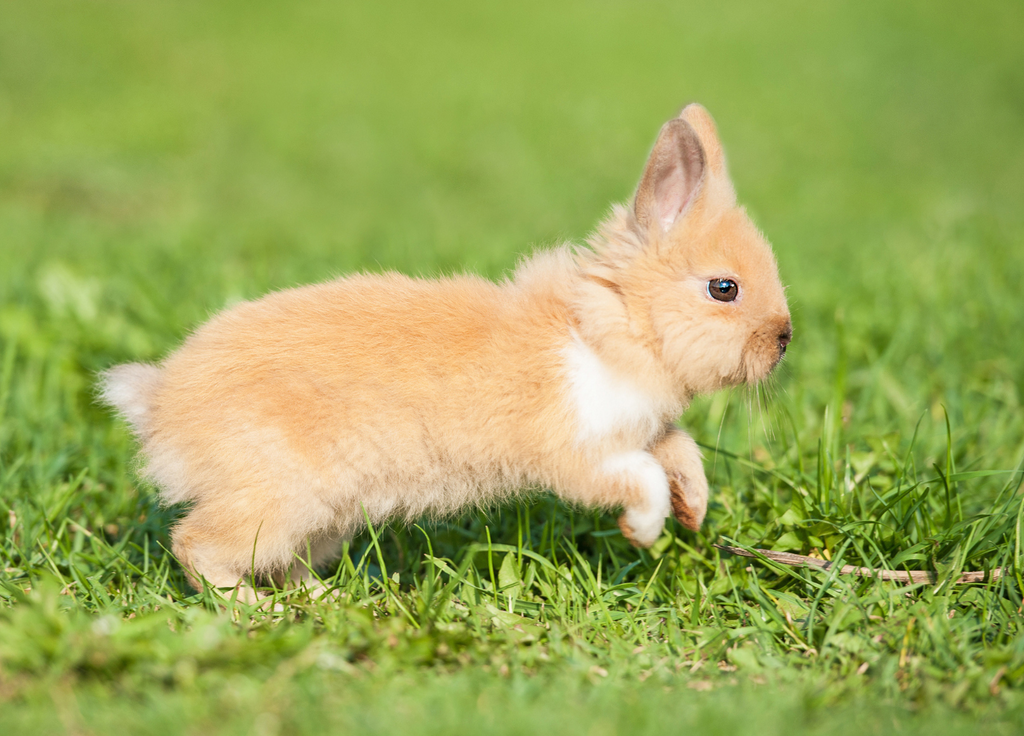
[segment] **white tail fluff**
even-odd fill
[[[149,424],[152,396],[161,379],[161,370],[154,365],[139,363],[128,363],[113,367],[102,374],[100,386],[103,401],[116,409],[131,425],[138,435],[146,432]]]

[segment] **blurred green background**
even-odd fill
[[[722,447],[747,462],[730,464],[708,451],[715,498],[702,536],[665,538],[686,553],[649,602],[675,610],[720,638],[693,633],[694,657],[728,643],[747,613],[720,620],[704,603],[731,611],[733,577],[687,603],[697,570],[724,570],[709,544],[722,535],[800,552],[846,543],[782,519],[791,487],[828,485],[820,510],[852,536],[882,544],[880,557],[913,548],[902,564],[1019,564],[1008,517],[981,543],[933,480],[901,529],[874,533],[875,508],[830,499],[832,485],[870,498],[917,476],[906,468],[1011,471],[1024,456],[1024,5],[1020,2],[289,2],[0,0],[0,510],[11,523],[1,531],[5,571],[0,583],[35,586],[42,575],[80,576],[82,597],[39,600],[0,612],[0,701],[53,688],[81,666],[58,663],[11,665],[24,642],[71,636],[109,650],[90,616],[114,609],[117,619],[181,598],[184,583],[159,547],[174,512],[156,510],[150,489],[137,490],[127,430],[93,399],[95,373],[117,361],[161,359],[196,326],[228,303],[358,270],[395,270],[423,276],[469,271],[495,278],[507,273],[524,253],[567,239],[580,243],[613,203],[630,197],[658,128],[688,101],[701,101],[716,118],[740,199],[775,246],[797,335],[768,400],[741,392],[699,400],[682,421],[709,448]],[[971,598],[951,624],[950,599],[890,603],[852,634],[837,626],[810,643],[840,654],[819,666],[798,634],[775,633],[767,652],[840,693],[859,688],[856,671],[877,648],[877,686],[897,702],[934,681],[945,703],[1005,703],[1024,681],[1018,590]],[[622,699],[615,668],[641,668],[632,638],[591,617],[589,602],[562,610],[549,598],[549,620],[577,633],[565,650],[551,634],[552,665],[566,680],[509,691],[487,679],[496,712],[468,685],[505,649],[491,628],[451,623],[473,663],[448,703],[447,680],[413,682],[452,711],[434,726],[457,731],[463,707],[486,724],[527,703],[549,714],[573,702],[570,722],[607,713],[604,733],[636,725],[631,716],[643,701],[662,715],[643,722],[661,731],[693,703],[692,723],[781,734],[830,703],[791,689],[784,699],[752,695],[739,721],[725,698],[704,700],[678,671],[659,670],[668,696],[656,688]],[[289,690],[239,654],[290,667],[292,653],[339,640],[318,614],[252,639],[218,618],[217,646],[163,632],[162,645],[227,681],[158,695],[130,681],[156,658],[124,638],[127,674],[108,675],[173,730],[181,708],[197,714],[188,722],[200,733],[229,699],[242,711],[276,701],[321,698],[324,679]],[[585,554],[611,553],[621,579],[649,587],[660,566],[597,529],[609,519],[575,527]],[[984,514],[1009,475],[972,477],[952,486],[964,514]],[[750,584],[845,618],[836,594],[785,579]],[[364,625],[377,661],[395,661],[394,671],[419,672],[374,620]],[[391,690],[372,678],[356,689],[378,705],[384,732],[402,714],[389,710]],[[118,724],[123,703],[108,701],[106,674],[84,710]],[[369,728],[358,695],[339,695],[342,723]],[[838,714],[831,729],[886,732],[889,715],[867,723]],[[11,724],[53,723],[45,695]],[[597,681],[592,665],[612,670],[606,689],[562,689],[567,681]],[[495,541],[512,544],[523,529],[497,514]],[[183,602],[170,629],[200,620],[196,601]],[[908,661],[909,627],[933,632]],[[420,585],[425,572],[406,560],[402,585]],[[454,558],[451,530],[435,528],[435,543]],[[164,576],[159,582],[136,573],[153,558]],[[547,503],[534,514],[552,522],[566,511]],[[465,522],[471,539],[483,540],[483,522]],[[504,725],[535,733],[536,722],[510,720]],[[635,609],[612,600],[617,622]],[[388,554],[421,536],[401,533]],[[750,570],[743,563],[729,567],[737,582]],[[865,611],[876,588],[858,589]],[[338,621],[363,620],[342,606]]]
[[[701,101],[717,118],[741,199],[775,245],[792,304],[797,335],[783,386],[811,422],[829,396],[838,351],[836,319],[844,324],[857,417],[897,428],[939,402],[949,408],[960,430],[975,429],[994,404],[1015,410],[1024,382],[1021,351],[1024,211],[1024,20],[1019,3],[868,2],[844,3],[522,3],[513,8],[493,3],[47,2],[3,2],[0,32],[0,335],[23,342],[25,351],[64,355],[80,368],[84,393],[93,371],[115,360],[159,358],[212,312],[234,300],[359,269],[394,269],[423,276],[466,270],[498,277],[524,252],[564,239],[581,240],[613,202],[628,199],[659,125],[688,101]]]

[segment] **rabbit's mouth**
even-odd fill
[[[792,339],[792,325],[788,315],[770,321],[752,334],[743,352],[743,366],[745,370],[745,383],[755,383],[767,377],[782,360]]]

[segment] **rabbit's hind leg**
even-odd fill
[[[291,565],[271,575],[274,583],[281,588],[296,588],[303,586],[315,599],[325,595],[330,589],[313,573],[316,569],[338,557],[342,542],[350,535],[335,532],[330,532],[308,537],[293,554]]]
[[[238,599],[247,603],[255,603],[259,598],[246,579],[249,575],[245,565],[240,563],[236,555],[226,554],[217,541],[208,534],[201,524],[190,523],[190,517],[185,517],[172,532],[172,553],[184,569],[189,583],[197,590],[203,590],[204,584],[219,589],[228,597],[232,595],[229,589],[238,589]]]
[[[200,503],[187,514],[172,531],[172,552],[184,567],[190,583],[197,589],[202,589],[202,579],[215,588],[239,588],[239,598],[251,603],[259,597],[251,588],[252,583],[284,583],[309,577],[309,568],[300,558],[313,567],[328,559],[337,549],[338,538],[314,533],[323,520],[298,513],[288,513],[289,505],[271,497],[249,494],[246,503],[234,503],[231,498],[210,499]],[[312,539],[312,545],[301,540]]]

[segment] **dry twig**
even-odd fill
[[[796,554],[759,549],[748,550],[731,546],[714,544],[715,547],[739,556],[754,558],[763,558],[789,566],[807,566],[827,571],[832,569],[833,565],[831,561]],[[839,574],[850,574],[865,577],[873,577],[881,580],[905,583],[933,583],[937,580],[935,573],[928,571],[898,571],[870,568],[851,565],[844,565],[838,570]],[[999,579],[1003,574],[1002,568],[995,568],[987,572],[983,571],[964,572],[953,583],[972,583]]]

